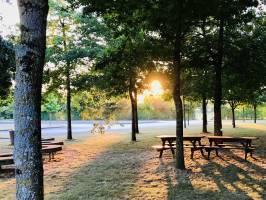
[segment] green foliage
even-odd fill
[[[0,72],[1,70],[0,79],[0,96],[1,98],[5,98],[8,96],[10,85],[11,87],[11,74],[12,70],[14,73],[15,65],[15,54],[13,46],[11,43],[5,40],[0,36]]]

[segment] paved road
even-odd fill
[[[42,137],[49,137],[64,138],[66,137],[67,125],[66,121],[42,121]],[[72,128],[74,138],[79,138],[84,137],[89,135],[92,128],[93,121],[72,121]],[[174,130],[175,126],[175,121],[150,120],[140,120],[139,125],[141,130],[145,130],[150,129],[148,130],[154,129],[167,127],[168,129],[171,128]],[[131,129],[131,121],[119,121],[114,124],[106,128],[106,132],[109,133],[115,132],[116,133],[129,133]],[[13,120],[0,120],[0,138],[9,138],[8,129],[13,129]],[[201,120],[190,120],[190,128],[195,128],[201,126],[202,122]],[[209,126],[213,127],[213,121],[209,121]],[[229,124],[232,122],[230,120],[222,122]],[[258,123],[266,124],[266,121],[259,121]],[[248,122],[253,122],[251,121],[245,121]]]

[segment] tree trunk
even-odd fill
[[[244,106],[242,110],[243,122],[245,122],[245,111]]]
[[[224,52],[223,48],[224,32],[224,21],[223,17],[221,17],[219,26],[219,30],[218,47],[217,60],[215,64],[215,78],[214,97],[214,135],[222,135],[222,130],[221,132],[222,126],[221,111],[222,91],[222,82],[221,78],[222,74],[223,52]]]
[[[66,82],[67,100],[67,138],[68,140],[72,140],[72,132],[71,115],[71,87],[70,70],[70,65],[69,61],[67,61],[66,66]],[[61,26],[62,30],[63,38],[63,42],[64,52],[67,52],[67,41],[66,34],[65,25],[64,21],[60,19]]]
[[[139,133],[138,118],[138,109],[137,94],[137,90],[135,87],[134,91],[135,101],[135,125],[136,133]]]
[[[206,98],[203,94],[202,101],[202,117],[203,121],[201,122],[203,122],[202,131],[203,133],[207,133],[208,132],[207,129],[207,107]]]
[[[189,125],[190,111],[189,104],[186,106],[188,106],[187,109],[187,121],[188,125],[187,123],[188,127]]]
[[[21,33],[20,44],[16,50],[16,69],[14,101],[14,119],[15,127],[14,150],[14,160],[16,168],[16,199],[25,200],[43,200],[43,168],[41,148],[41,96],[42,80],[46,43],[46,30],[48,7],[48,0],[41,0],[37,1],[29,0],[20,0],[18,4],[20,19],[20,27]]]
[[[68,140],[72,140],[72,132],[71,115],[71,86],[70,88],[71,84],[70,76],[69,67],[70,69],[69,63],[67,63],[67,68],[66,79],[67,99],[67,138]]]
[[[183,95],[183,118],[184,128],[186,128],[186,107],[185,102],[185,98]]]
[[[253,105],[254,113],[254,123],[256,123],[257,119],[257,105],[255,104]]]
[[[132,135],[131,139],[132,141],[136,141],[136,121],[135,123],[136,117],[136,113],[135,115],[136,107],[135,102],[134,93],[132,89],[129,89],[129,94],[131,103],[132,117]]]
[[[174,72],[174,80],[173,95],[176,111],[176,167],[179,169],[185,169],[184,155],[183,142],[183,114],[182,103],[180,95],[181,79],[180,81],[181,69],[181,48],[180,50],[181,43],[180,34],[176,40],[175,47],[173,64]]]
[[[234,129],[236,127],[235,120],[235,107],[233,106],[231,106],[232,116],[232,125]]]

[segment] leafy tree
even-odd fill
[[[42,0],[38,1],[32,0],[20,0],[18,4],[20,19],[20,41],[16,53],[16,65],[15,92],[14,97],[15,101],[14,112],[15,129],[14,148],[14,160],[16,168],[16,199],[43,199],[43,168],[41,148],[41,100],[42,78],[45,54],[46,42],[46,30],[48,7],[48,0]]]
[[[231,30],[236,28],[238,24],[249,21],[251,16],[251,11],[247,9],[253,6],[257,6],[257,0],[247,1],[236,0],[232,1],[222,0],[216,0],[211,3],[209,7],[211,8],[203,19],[201,25],[201,33],[206,46],[208,50],[211,61],[214,68],[214,86],[214,129],[215,135],[221,135],[222,123],[221,113],[222,95],[222,70],[224,62],[224,55],[226,48],[226,43],[225,39],[229,39],[226,36],[227,30]]]
[[[132,141],[136,141],[136,133],[138,132],[137,119],[137,93],[143,86],[142,82],[145,77],[153,67],[150,57],[150,43],[143,33],[137,32],[135,37],[129,35],[128,37],[123,35],[117,39],[114,40],[114,43],[109,46],[106,50],[103,56],[98,64],[98,68],[102,69],[101,85],[103,89],[107,89],[110,94],[117,95],[122,95],[128,93],[130,98],[131,103],[132,117]]]
[[[11,85],[11,72],[14,71],[15,63],[15,54],[13,46],[11,43],[5,40],[0,36],[0,72],[1,70],[0,79],[0,86],[1,84],[0,91],[0,97],[2,100],[6,98],[7,97],[9,93],[9,89]]]
[[[91,57],[95,57],[102,45],[100,44],[101,40],[97,34],[98,27],[102,27],[100,21],[96,18],[92,16],[85,17],[78,11],[73,9],[65,2],[57,2],[51,1],[50,5],[51,9],[49,27],[50,32],[47,53],[47,69],[45,75],[48,88],[48,92],[57,90],[66,91],[66,97],[67,125],[67,139],[72,140],[71,115],[71,95],[76,89],[73,84],[76,78],[82,74],[87,73],[90,68]]]

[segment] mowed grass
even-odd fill
[[[63,153],[57,156],[59,158],[54,162],[45,162],[45,199],[62,199],[66,200],[87,199],[98,200],[111,199],[152,199],[156,200],[167,199],[239,199],[266,199],[266,144],[266,125],[239,124],[239,128],[231,129],[230,123],[225,122],[223,127],[224,135],[241,136],[258,136],[260,139],[254,142],[258,146],[254,155],[255,159],[249,157],[247,162],[244,161],[244,155],[242,151],[227,151],[221,152],[220,157],[215,157],[214,153],[209,161],[204,158],[196,152],[193,160],[190,159],[190,152],[186,149],[185,156],[186,170],[175,170],[175,162],[170,152],[166,152],[160,160],[157,152],[150,147],[155,144],[160,144],[160,140],[154,136],[164,134],[174,134],[174,127],[153,127],[142,129],[138,137],[138,142],[131,143],[129,134],[111,134],[90,137],[86,140],[82,141],[77,141],[66,144]],[[2,183],[0,177],[0,199],[13,199],[15,190],[13,178],[5,179]],[[193,135],[200,134],[200,127],[195,126],[191,126],[185,130],[185,135]],[[8,187],[5,187],[5,182]]]

